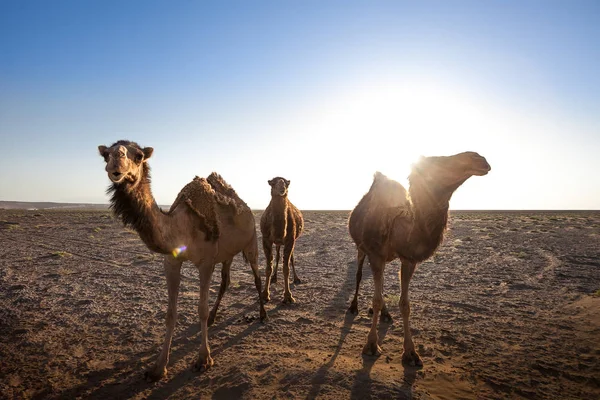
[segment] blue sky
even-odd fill
[[[448,155],[467,150],[478,151],[493,165],[489,176],[472,178],[453,195],[452,209],[600,209],[600,25],[600,3],[595,1],[278,1],[266,2],[134,1],[2,1],[0,7],[0,200],[86,202],[105,203],[108,180],[96,146],[125,138],[156,148],[152,160],[154,195],[160,204],[171,204],[180,188],[195,176],[218,170],[253,208],[265,208],[270,198],[267,180],[278,175],[291,180],[290,199],[302,209],[351,209],[368,189],[376,169],[405,184],[410,165],[419,155]]]

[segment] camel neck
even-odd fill
[[[120,217],[124,225],[132,227],[139,235],[141,239],[151,251],[157,252],[165,254],[170,253],[173,247],[165,239],[170,237],[169,230],[169,222],[170,217],[163,212],[158,206],[151,193],[150,180],[148,175],[144,175],[141,180],[135,187],[131,188],[114,184],[108,191],[112,191],[111,208],[116,216]]]
[[[412,186],[409,191],[410,195],[413,213],[413,229],[410,240],[412,249],[416,249],[412,257],[414,261],[420,262],[430,257],[442,242],[444,233],[447,226],[448,219],[449,197],[446,193],[440,193],[436,192],[436,188]]]
[[[285,210],[287,207],[287,196],[282,196],[272,195],[271,202],[271,204],[274,210]]]
[[[272,196],[271,203],[273,218],[273,233],[276,239],[284,239],[287,228],[287,217],[286,219],[288,203],[287,200],[287,196],[278,196],[274,195],[276,196]]]

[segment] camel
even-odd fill
[[[304,221],[301,213],[291,202],[288,198],[288,189],[291,181],[280,177],[276,177],[267,182],[271,187],[271,200],[261,217],[260,226],[262,235],[263,247],[267,264],[265,272],[266,279],[263,297],[266,302],[270,301],[270,285],[272,277],[273,245],[275,243],[277,254],[275,276],[278,263],[280,246],[284,245],[283,258],[284,294],[283,304],[296,302],[290,290],[289,279],[289,265],[291,261],[295,283],[301,282],[296,273],[293,254],[295,242],[303,230]]]
[[[373,311],[372,324],[363,353],[369,355],[381,355],[381,349],[378,344],[377,326],[380,310],[383,317],[389,316],[383,298],[383,274],[386,263],[396,259],[401,259],[401,294],[399,304],[403,320],[404,342],[403,363],[414,366],[422,366],[422,361],[415,349],[409,326],[410,307],[409,300],[409,283],[418,263],[422,262],[431,257],[442,242],[448,219],[449,200],[456,189],[473,175],[480,176],[486,175],[491,169],[485,158],[474,152],[464,152],[453,156],[431,157],[423,157],[413,166],[409,179],[409,189],[408,194],[403,185],[376,171],[371,187],[351,213],[349,219],[349,233],[357,247],[356,291],[348,312],[358,313],[357,300],[364,259],[368,256],[373,276],[375,291],[372,303]]]
[[[195,370],[204,371],[213,365],[208,342],[209,317],[213,322],[221,298],[229,282],[229,270],[234,256],[241,252],[251,266],[259,296],[261,322],[266,318],[258,268],[258,248],[254,216],[250,209],[220,175],[213,172],[207,179],[196,177],[182,189],[168,212],[160,210],[151,192],[149,159],[153,153],[153,147],[142,148],[135,142],[120,140],[109,147],[98,146],[99,153],[106,161],[105,169],[111,182],[106,194],[111,194],[110,206],[114,214],[121,219],[124,225],[132,227],[151,251],[164,254],[164,264],[168,293],[168,304],[166,316],[166,333],[163,345],[156,362],[145,374],[147,381],[157,381],[166,375],[171,343],[177,318],[177,303],[181,274],[181,266],[184,261],[191,261],[198,268],[200,279],[199,317],[201,330],[201,344],[198,358],[194,365]],[[222,282],[218,298],[209,316],[208,296],[212,274],[216,263],[222,263]]]

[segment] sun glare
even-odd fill
[[[432,85],[370,85],[364,88],[351,90],[323,100],[306,114],[312,116],[294,127],[296,133],[305,139],[302,144],[305,154],[317,154],[338,171],[336,181],[347,195],[341,197],[353,199],[342,207],[353,207],[368,187],[376,170],[406,186],[411,167],[421,156],[449,155],[468,150],[476,150],[477,143],[483,140],[484,118],[480,109],[459,91],[447,89]],[[302,172],[318,176],[322,167],[316,157],[306,164]]]

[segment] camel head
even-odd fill
[[[271,187],[271,195],[274,196],[278,196],[282,197],[287,196],[288,188],[290,184],[290,180],[287,180],[281,177],[276,177],[272,179],[268,181],[268,182]]]
[[[109,178],[114,184],[119,185],[135,184],[140,181],[144,173],[148,171],[146,163],[147,159],[151,157],[153,151],[152,147],[141,148],[137,143],[124,140],[120,140],[108,148],[102,145],[98,146],[99,153],[105,159],[106,165],[105,169]]]
[[[454,190],[472,176],[482,176],[487,174],[491,168],[486,159],[475,152],[464,152],[452,156],[422,157],[418,162],[413,165],[409,180],[411,185],[421,183],[444,190]]]

